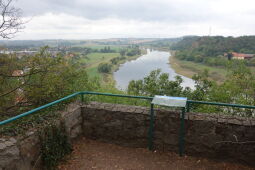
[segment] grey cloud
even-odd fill
[[[244,0],[240,1],[226,0],[17,0],[15,6],[20,7],[24,12],[24,16],[32,17],[32,21],[27,24],[29,29],[27,34],[22,37],[28,38],[26,36],[33,37],[41,37],[45,38],[46,36],[58,38],[64,35],[63,37],[72,38],[77,34],[83,33],[88,37],[118,37],[141,36],[150,37],[153,35],[159,35],[172,36],[189,34],[208,35],[208,31],[211,26],[213,35],[235,35],[254,34],[255,3],[254,0]],[[60,14],[67,14],[65,15],[43,15],[47,13]],[[119,29],[115,29],[110,26],[115,25]],[[111,18],[110,20],[101,21],[106,18]],[[116,22],[111,19],[113,18],[117,18]],[[52,17],[47,21],[48,17]],[[33,15],[35,19],[33,21]],[[83,30],[80,30],[81,26]]]
[[[42,0],[18,0],[17,6],[24,10],[24,15],[27,16],[41,15],[48,12],[57,13],[67,13],[73,15],[81,16],[90,19],[100,19],[108,17],[114,17],[122,19],[131,19],[147,21],[163,21],[176,23],[183,22],[200,22],[213,19],[217,14],[214,13],[206,1],[196,1],[196,3],[190,2],[180,2],[171,0],[167,1],[161,1],[159,0],[155,1],[147,0],[116,0],[117,1],[109,0]]]

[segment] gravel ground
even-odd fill
[[[188,156],[180,157],[175,153],[169,152],[161,152],[157,151],[151,152],[144,148],[134,148],[124,147],[112,144],[110,144],[84,138],[82,138],[77,140],[74,144],[74,149],[71,155],[67,159],[66,161],[61,163],[58,167],[59,170],[125,170],[194,170],[251,170],[255,168],[249,167],[243,165],[231,163],[223,162],[218,162],[213,160],[209,160],[204,158],[192,157]]]

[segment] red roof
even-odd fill
[[[19,76],[23,75],[23,71],[21,70],[14,70],[12,74],[12,76]]]
[[[240,53],[232,52],[233,57],[238,57],[242,58],[240,57],[245,58],[251,58],[255,56],[254,54],[248,54]]]

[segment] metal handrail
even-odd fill
[[[142,96],[123,95],[118,94],[106,93],[94,92],[88,91],[84,91],[82,92],[77,92],[60,99],[44,105],[21,114],[10,118],[6,120],[0,122],[0,126],[11,122],[36,112],[40,110],[44,109],[61,102],[74,97],[78,95],[82,95],[82,96],[87,94],[92,95],[100,95],[118,97],[132,98],[141,99],[152,100],[153,98],[154,97]],[[222,106],[233,107],[244,108],[255,109],[255,106],[248,105],[232,104],[215,102],[197,101],[191,100],[187,100],[187,112],[191,111],[190,110],[190,104],[198,104],[215,105]]]
[[[118,97],[132,98],[141,99],[152,100],[153,98],[154,97],[142,96],[138,96],[126,95],[114,94],[110,93],[106,93],[94,92],[87,91],[85,92],[81,92],[79,93],[84,94],[99,95],[109,96]]]
[[[0,126],[11,122],[23,117],[30,115],[40,110],[44,109],[61,102],[69,99],[74,97],[78,95],[82,95],[82,97],[87,94],[94,95],[114,96],[117,97],[135,98],[140,99],[152,100],[153,98],[154,97],[139,96],[123,95],[107,93],[93,92],[87,91],[83,91],[85,92],[77,92],[67,96],[60,99],[44,105],[37,108],[33,109],[29,111],[18,115],[5,120],[0,122]]]
[[[187,111],[188,113],[190,108],[190,104],[200,104],[213,105],[222,106],[233,107],[242,108],[255,109],[255,106],[247,105],[236,104],[222,103],[218,102],[214,102],[200,101],[188,100],[187,103]]]
[[[56,104],[74,97],[78,95],[81,95],[81,100],[83,103],[84,99],[84,95],[99,95],[117,97],[133,98],[138,99],[143,99],[152,101],[153,97],[143,96],[122,95],[118,94],[106,93],[95,92],[87,91],[83,91],[81,92],[77,92],[60,99],[44,105],[21,114],[0,122],[0,126],[14,121],[21,118],[32,114],[38,111],[49,107]],[[187,102],[186,107],[183,107],[181,113],[180,117],[181,121],[180,127],[179,138],[179,152],[180,156],[182,156],[184,151],[184,123],[185,111],[189,112],[190,110],[190,105],[193,104],[199,104],[214,105],[232,107],[242,108],[255,109],[255,106],[246,105],[234,104],[222,103],[216,102],[196,101],[191,100],[187,100]],[[154,114],[154,104],[150,103],[150,125],[148,133],[148,147],[151,151],[153,148],[154,128],[154,123],[155,119]]]

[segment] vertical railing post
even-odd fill
[[[186,108],[187,112],[190,112],[190,104],[191,103],[187,102],[187,108],[186,106],[187,110]]]
[[[80,94],[81,96],[81,102],[84,103],[84,94]]]
[[[148,148],[149,150],[153,150],[153,146],[154,132],[154,104],[151,103],[150,108],[150,125],[148,135]]]
[[[184,125],[185,121],[185,109],[187,108],[183,107],[181,112],[180,119],[180,125],[179,140],[179,155],[182,156],[183,156],[184,150],[184,141],[185,127],[185,123]]]

